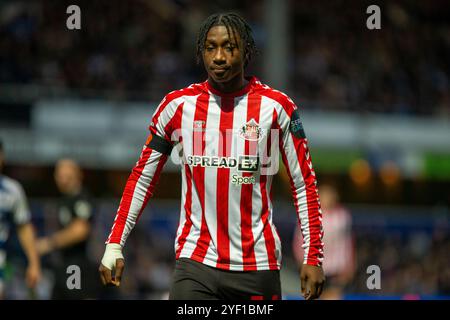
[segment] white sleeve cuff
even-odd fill
[[[105,252],[101,262],[102,265],[111,270],[115,269],[117,259],[124,259],[122,252],[122,247],[120,244],[114,243],[110,243],[106,245]]]

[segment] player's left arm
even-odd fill
[[[75,204],[73,209],[75,214],[75,217],[69,225],[63,229],[49,236],[39,239],[37,243],[37,247],[40,254],[43,255],[47,254],[55,250],[66,248],[86,240],[89,236],[91,228],[90,219],[92,215],[92,207],[88,200],[80,199]]]
[[[81,242],[87,240],[90,230],[90,223],[86,220],[79,218],[75,218],[68,226],[61,230],[56,232],[49,236],[42,238],[38,239],[37,245],[40,254],[43,255],[47,254],[55,250],[65,248]]]
[[[323,237],[322,216],[317,186],[316,176],[313,168],[307,140],[302,124],[297,106],[288,97],[278,115],[278,120],[281,130],[280,149],[282,153],[282,158],[288,174],[293,198],[303,238],[304,260],[300,275],[301,279],[301,287],[303,296],[308,300],[318,298],[322,292],[325,279],[322,268],[323,254]]]

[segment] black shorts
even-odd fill
[[[277,300],[281,299],[281,293],[280,272],[276,270],[248,271],[231,271],[214,268],[187,258],[181,258],[176,261],[169,298],[171,300]]]

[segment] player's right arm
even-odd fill
[[[33,226],[31,222],[31,215],[25,193],[21,186],[17,183],[15,184],[16,192],[16,199],[13,212],[13,217],[15,225],[16,225],[18,238],[25,254],[27,258],[28,263],[25,276],[26,283],[29,288],[34,288],[37,284],[41,277],[41,269],[39,255],[36,246],[36,239]]]
[[[125,263],[122,251],[128,236],[138,220],[152,194],[161,172],[170,154],[172,148],[172,144],[170,138],[175,111],[177,107],[173,100],[166,97],[158,107],[153,116],[150,128],[150,133],[141,153],[140,157],[133,169],[127,181],[117,213],[109,236],[106,242],[105,252],[99,268],[100,276],[103,284],[119,286]]]
[[[17,232],[19,240],[24,251],[28,261],[28,265],[26,270],[26,274],[25,278],[27,286],[30,288],[35,288],[41,277],[41,269],[39,257],[35,244],[36,243],[36,239],[33,226],[30,222],[17,226]]]

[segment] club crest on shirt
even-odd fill
[[[244,139],[246,140],[253,141],[257,141],[261,139],[262,135],[262,131],[255,119],[253,118],[250,120],[241,127],[239,131],[239,136]]]

